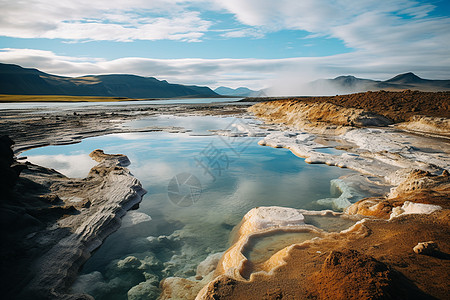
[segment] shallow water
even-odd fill
[[[235,102],[240,100],[243,98],[187,98],[185,99],[172,99],[150,100],[128,101],[104,102],[32,102],[10,103],[0,103],[0,110],[21,109],[30,109],[37,108],[42,109],[47,108],[58,109],[81,108],[85,107],[102,106],[146,105],[150,105],[179,104],[198,104],[205,103],[228,102]]]
[[[240,137],[234,138],[184,133],[151,132],[120,134],[84,139],[81,143],[61,146],[51,146],[30,150],[23,153],[32,163],[37,156],[41,165],[54,168],[70,176],[84,176],[89,170],[87,155],[98,147],[108,153],[121,153],[127,155],[132,163],[129,168],[148,192],[145,196],[138,210],[128,213],[123,220],[124,226],[110,236],[85,264],[73,288],[74,292],[84,292],[92,294],[96,299],[126,299],[128,290],[143,281],[153,280],[155,288],[162,278],[170,276],[188,277],[195,275],[196,266],[210,254],[226,250],[231,230],[252,207],[273,205],[307,209],[324,209],[316,204],[316,200],[330,197],[330,180],[352,173],[352,171],[324,165],[309,165],[285,149],[274,149],[257,145],[259,138]],[[185,119],[176,118],[180,124],[196,133],[205,133],[207,128],[226,128],[234,119],[209,117],[190,117]],[[150,119],[131,123],[126,126],[148,126],[153,124]],[[190,176],[187,185],[177,186],[187,178],[184,174]],[[167,122],[174,125],[170,120],[152,119],[156,122]],[[185,196],[183,202],[175,196]],[[321,221],[314,221],[320,227]]]
[[[273,255],[284,248],[295,243],[302,243],[319,235],[305,230],[304,232],[277,232],[256,237],[252,238],[243,253],[251,263],[256,264],[260,264],[266,261]]]

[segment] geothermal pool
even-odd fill
[[[349,170],[323,165],[309,165],[285,149],[275,149],[258,145],[259,137],[228,137],[213,135],[207,129],[227,129],[235,122],[255,123],[255,120],[211,117],[182,117],[161,116],[126,123],[125,127],[135,127],[171,125],[184,127],[192,132],[180,133],[156,132],[118,134],[85,139],[78,144],[37,148],[22,153],[28,160],[57,170],[70,177],[84,177],[94,164],[87,155],[95,149],[102,149],[107,153],[121,153],[127,155],[131,162],[129,169],[141,181],[144,188],[148,191],[137,210],[131,211],[123,218],[122,227],[106,239],[104,243],[85,264],[72,288],[73,292],[88,293],[99,299],[127,299],[127,292],[145,280],[153,282],[154,298],[158,296],[159,291],[157,287],[160,280],[168,276],[190,277],[195,275],[197,265],[209,255],[226,250],[229,245],[230,234],[233,228],[250,209],[259,206],[281,206],[315,210],[327,208],[315,203],[320,199],[340,196],[330,194],[330,180],[353,173]],[[256,245],[258,252],[265,243],[273,246],[274,240],[265,240]],[[285,236],[293,239],[304,240],[302,235],[289,234]],[[264,257],[264,253],[252,255]]]

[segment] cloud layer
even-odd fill
[[[0,22],[0,35],[18,38],[32,38],[63,39],[76,42],[106,40],[124,42],[139,40],[174,40],[182,42],[207,42],[211,34],[217,34],[215,27],[220,23],[222,32],[218,35],[226,39],[243,38],[263,38],[269,33],[284,30],[298,30],[309,34],[308,38],[336,38],[343,42],[353,52],[322,57],[303,57],[280,59],[161,59],[126,57],[107,61],[100,57],[82,58],[63,56],[52,52],[32,49],[1,49],[0,61],[20,64],[27,67],[35,67],[47,72],[64,75],[76,75],[110,73],[129,73],[166,79],[172,82],[199,84],[214,86],[223,85],[234,87],[245,85],[256,88],[288,81],[314,80],[319,77],[328,77],[346,74],[381,79],[403,72],[412,71],[423,77],[444,79],[450,77],[450,16],[440,17],[431,15],[436,6],[412,0],[375,1],[327,0],[226,0],[137,0],[123,1],[117,0],[79,1],[59,0],[24,0],[18,1],[0,0],[2,15]],[[241,27],[236,29],[236,24],[223,24],[220,15],[232,16]]]
[[[135,40],[159,40],[164,39],[188,41],[198,41],[212,24],[208,21],[201,19],[199,12],[187,10],[176,3],[180,1],[160,0],[153,1],[135,0],[126,1],[114,0],[98,0],[94,1],[84,0],[73,1],[69,0],[29,0],[17,1],[1,0],[2,14],[0,21],[1,35],[19,38],[41,38],[74,40],[78,41],[93,40],[104,40],[128,42]]]
[[[15,63],[25,67],[32,67],[54,74],[78,76],[89,74],[128,73],[144,76],[151,76],[174,83],[206,85],[214,88],[221,85],[233,87],[246,86],[257,89],[268,87],[274,87],[273,93],[277,95],[294,95],[302,92],[302,84],[320,78],[337,76],[343,74],[354,74],[362,77],[385,80],[399,73],[411,71],[425,78],[445,78],[449,76],[447,66],[440,61],[432,62],[427,61],[419,62],[414,62],[414,57],[400,61],[394,57],[383,61],[375,61],[372,56],[364,53],[358,53],[343,54],[317,58],[315,57],[276,59],[162,59],[136,58],[132,57],[112,60],[92,59],[82,59],[74,57],[60,56],[48,51],[24,49],[0,49],[0,56],[3,62]]]

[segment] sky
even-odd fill
[[[401,73],[412,72],[427,79],[450,79],[450,0],[415,1],[409,0],[174,0],[0,0],[0,62],[17,64],[57,75],[72,76],[125,73],[153,77],[174,83],[204,85],[214,88],[221,86],[236,88],[242,86],[258,89],[271,87],[279,93],[284,91],[297,92],[291,88],[321,78],[332,78],[342,75],[353,75],[357,77],[384,80]]]

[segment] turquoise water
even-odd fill
[[[73,287],[73,291],[90,293],[97,299],[127,299],[127,291],[142,282],[151,282],[150,291],[143,299],[157,298],[159,280],[169,276],[191,277],[195,275],[196,266],[210,254],[226,250],[231,230],[252,207],[273,205],[307,209],[324,209],[314,204],[316,200],[330,197],[330,180],[352,173],[352,171],[324,165],[309,165],[285,149],[274,149],[257,145],[259,138],[240,137],[233,138],[205,135],[191,135],[187,133],[174,133],[154,132],[120,134],[84,139],[81,143],[61,146],[51,146],[30,150],[23,153],[32,163],[37,157],[41,165],[57,169],[69,176],[84,177],[90,168],[88,154],[99,147],[107,153],[121,153],[127,155],[132,163],[129,168],[148,192],[144,197],[139,209],[126,215],[121,228],[106,239],[104,243],[85,264],[77,281]],[[196,186],[195,193],[190,195],[188,190],[179,189],[181,194],[189,195],[187,205],[177,206],[169,196],[168,186],[179,173],[191,174],[196,178],[202,187]],[[208,126],[226,128],[233,118],[191,117],[184,119],[185,128],[203,134]],[[150,117],[144,124],[132,123],[127,126],[147,126],[152,122]]]

